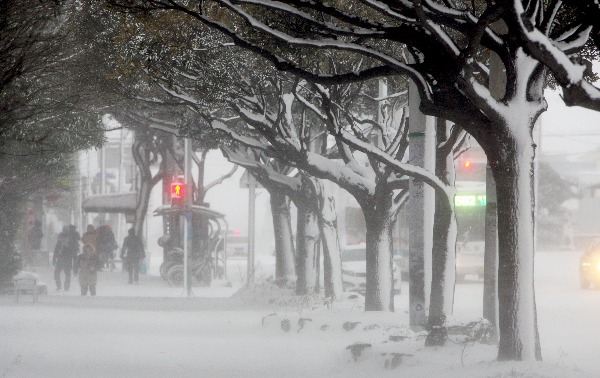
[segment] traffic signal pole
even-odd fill
[[[248,247],[247,270],[247,286],[248,288],[252,287],[254,283],[255,255],[255,202],[256,196],[255,192],[256,186],[256,181],[253,175],[248,172],[249,197],[248,228]]]
[[[192,192],[193,191],[188,189],[191,188],[191,144],[189,138],[184,138],[184,186],[187,190],[183,190],[183,204],[184,226],[184,241],[183,245],[184,249],[184,286],[185,294],[188,298],[193,294],[191,288],[191,281],[189,275],[189,256],[190,242],[192,238],[191,216]]]

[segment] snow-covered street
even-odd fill
[[[414,334],[408,340],[397,342],[389,341],[392,334],[411,335],[405,326],[408,322],[406,281],[402,294],[396,297],[396,314],[363,313],[359,305],[349,306],[350,302],[328,309],[323,307],[301,311],[293,306],[277,307],[254,302],[250,296],[230,298],[240,283],[234,280],[230,287],[195,288],[196,298],[181,298],[181,288],[168,288],[158,277],[146,276],[140,286],[127,286],[121,273],[103,272],[100,278],[98,298],[76,296],[76,283],[69,294],[50,292],[50,297],[42,297],[39,304],[30,304],[27,297],[17,305],[10,296],[1,297],[0,330],[2,341],[0,349],[0,373],[6,377],[163,377],[167,376],[224,377],[316,377],[409,376],[496,377],[501,376],[586,377],[600,376],[596,358],[600,336],[600,291],[579,289],[577,267],[579,252],[547,252],[537,254],[536,274],[538,315],[544,360],[543,364],[503,363],[494,362],[496,347],[482,345],[467,345],[461,362],[462,345],[451,343],[439,350],[423,349],[423,340]],[[457,285],[454,323],[477,320],[481,312],[482,285],[479,280]],[[355,362],[345,347],[358,341],[371,343],[374,347]],[[383,367],[393,353],[409,354],[394,371]],[[290,319],[291,330],[285,333],[280,326],[282,319]],[[269,258],[262,258],[265,275],[270,269]],[[300,318],[312,319],[300,330],[297,323]],[[360,322],[353,330],[344,330],[347,323]],[[236,262],[232,260],[231,273],[236,269]]]

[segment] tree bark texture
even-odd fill
[[[498,343],[498,232],[496,186],[490,165],[488,164],[486,170],[486,198],[485,221],[485,241],[484,264],[483,303],[483,318],[489,321],[493,329],[493,334],[490,338],[490,342],[494,343]]]
[[[499,324],[499,343],[498,360],[541,360],[541,350],[537,325],[534,285],[534,176],[534,150],[533,141],[531,137],[526,141],[505,135],[500,141],[504,148],[501,154],[491,159],[491,165],[497,185],[499,253],[498,280]]]
[[[291,226],[290,207],[290,199],[284,194],[274,190],[270,192],[270,202],[272,214],[275,242],[276,272],[275,276],[277,284],[281,287],[285,287],[290,282],[294,282],[296,278],[295,276],[294,259],[295,251],[294,253],[293,235]]]
[[[341,248],[339,240],[337,222],[337,214],[334,194],[323,180],[319,179],[313,179],[316,185],[319,202],[319,222],[321,238],[323,249],[324,288],[325,296],[334,300],[340,297],[343,291],[342,277],[341,272]]]
[[[394,295],[392,265],[392,233],[393,225],[395,220],[393,215],[395,214],[392,209],[392,201],[391,194],[387,196],[378,196],[376,205],[369,209],[363,207],[366,223],[366,267],[367,275],[366,280],[365,311],[394,311]]]
[[[132,155],[140,173],[140,185],[136,200],[136,205],[135,216],[133,224],[133,228],[137,236],[143,237],[143,227],[148,208],[151,192],[154,186],[163,178],[164,170],[164,151],[161,152],[162,159],[159,171],[154,177],[150,170],[150,165],[154,163],[160,153],[157,151],[152,151],[150,142],[146,138],[136,135],[132,148]]]
[[[491,167],[488,162],[486,169],[486,199],[485,222],[484,277],[483,318],[489,321],[494,329],[494,333],[490,339],[490,342],[497,342],[498,338],[498,252],[498,230],[496,186]],[[506,83],[507,79],[505,67],[500,58],[497,54],[492,52],[490,56],[490,75],[489,84],[490,94],[497,100],[501,99],[505,94]],[[508,31],[503,21],[494,23],[494,27],[497,32],[504,34]]]
[[[447,331],[445,326],[447,317],[452,313],[454,298],[454,293],[456,277],[456,254],[457,222],[454,204],[454,196],[450,197],[443,191],[437,189],[436,194],[432,255],[432,276],[430,300],[429,315],[428,319],[430,331],[426,340],[426,346],[434,346],[443,345],[447,339]],[[454,155],[452,149],[446,152],[439,151],[436,157],[436,175],[441,178],[448,185],[454,186],[455,177],[454,170]],[[438,127],[438,144],[446,141],[447,131]]]
[[[302,199],[298,199],[295,203],[297,208],[296,276],[297,274],[296,289],[296,295],[306,295],[314,293],[318,290],[318,282],[319,278],[317,273],[318,259],[318,250],[320,246],[320,233],[318,215],[318,199],[316,195],[314,186],[307,177],[302,177]]]

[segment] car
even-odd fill
[[[241,233],[241,231],[236,230],[232,231],[229,231],[227,238],[227,257],[246,257],[248,253],[248,236]]]
[[[395,249],[393,253],[393,260],[395,264],[399,267],[401,274],[401,281],[409,281],[409,250],[405,248],[403,249]]]
[[[595,242],[587,248],[583,255],[580,258],[579,268],[580,276],[580,286],[584,289],[589,289],[592,285],[596,288],[600,288],[600,242]]]
[[[341,259],[342,261],[342,277],[344,290],[364,294],[366,290],[366,244],[360,244],[358,245],[348,246],[342,249]],[[397,264],[393,262],[392,268],[394,280],[394,294],[400,294],[401,290],[401,271]]]
[[[475,276],[480,279],[482,279],[484,274],[484,265],[485,243],[484,241],[471,241],[467,242],[457,243],[456,260],[456,280],[459,282],[465,281],[465,276]]]

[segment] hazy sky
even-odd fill
[[[584,152],[596,149],[600,149],[600,112],[596,112],[578,107],[566,107],[560,96],[561,91],[548,91],[544,94],[548,103],[548,110],[542,115],[541,122],[542,141],[541,146],[543,154],[563,154],[573,156],[580,152]],[[595,72],[600,72],[600,63],[594,65]]]

